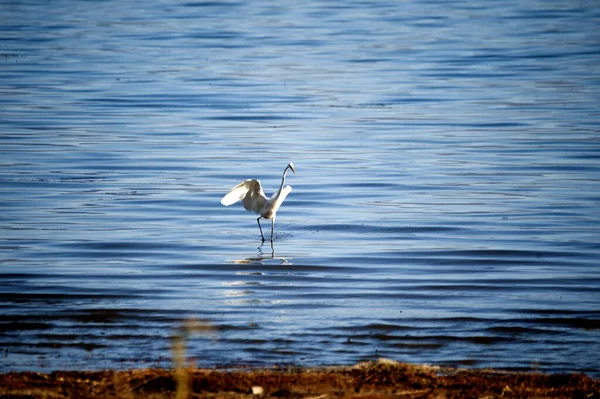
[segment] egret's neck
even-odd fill
[[[280,187],[279,191],[280,193],[283,188],[285,183],[285,181],[287,172],[289,168],[289,165],[284,171],[282,178],[281,186]]]
[[[280,188],[277,193],[276,193],[274,197],[277,198],[279,197],[283,189],[285,182],[287,172],[289,168],[289,165],[284,171],[282,178],[282,182],[281,183]]]

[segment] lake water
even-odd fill
[[[187,354],[201,367],[350,364],[382,357],[410,363],[600,374],[600,4],[595,1],[360,1],[356,2],[180,1],[57,1],[49,2],[3,2],[0,6],[0,371],[171,366],[171,338],[184,321],[198,319],[213,331],[190,335]],[[284,167],[292,160],[297,171],[286,180],[294,188],[277,215],[275,246],[261,242],[255,215],[219,203],[223,195],[244,178],[260,178],[268,196],[278,188]]]

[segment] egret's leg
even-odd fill
[[[259,220],[263,217],[261,216],[260,215],[257,219],[257,221],[261,235],[262,241],[263,243],[265,240],[262,230]]]
[[[275,219],[274,217],[270,220],[272,220],[271,237],[271,242],[273,242],[274,238],[274,225]]]

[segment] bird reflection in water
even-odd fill
[[[293,264],[283,257],[276,257],[273,242],[270,242],[270,248],[264,248],[264,242],[262,242],[260,246],[257,248],[258,252],[257,256],[250,257],[240,260],[233,260],[233,263],[240,264],[253,264],[264,265],[268,264],[285,265],[291,265]]]

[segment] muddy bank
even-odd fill
[[[194,369],[173,371],[161,369],[146,369],[122,371],[104,371],[96,372],[62,371],[47,374],[30,372],[0,374],[0,398],[163,398],[257,398],[264,397],[287,398],[508,398],[600,398],[600,381],[581,374],[547,374],[517,373],[483,370],[474,371],[410,365],[388,362],[379,362],[347,367],[244,370],[208,370]]]

